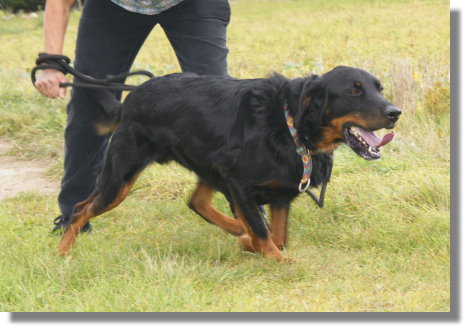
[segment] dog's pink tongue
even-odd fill
[[[376,147],[380,147],[390,142],[394,137],[394,132],[391,132],[387,134],[381,139],[377,136],[373,132],[365,130],[361,128],[358,129],[358,134],[371,146]]]

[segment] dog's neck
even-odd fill
[[[312,169],[312,165],[311,152],[302,144],[298,138],[297,131],[294,126],[294,118],[290,113],[288,104],[286,103],[283,108],[287,126],[290,134],[294,142],[296,147],[296,151],[301,158],[303,167],[303,174],[299,186],[299,191],[304,192],[310,185],[310,177]]]
[[[317,153],[320,152],[316,145],[319,140],[323,126],[321,124],[316,124],[303,116],[301,120],[296,122],[295,126],[297,130],[297,136],[300,143],[313,153]],[[289,112],[294,118],[299,116],[299,111],[302,107],[301,102],[301,96],[306,79],[302,78],[298,78],[290,81],[289,86],[287,98],[287,103]]]

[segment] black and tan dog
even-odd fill
[[[131,92],[122,104],[106,105],[107,127],[113,133],[95,189],[88,199],[76,205],[75,213],[58,246],[61,254],[68,254],[82,226],[90,219],[116,207],[124,200],[141,171],[152,162],[165,163],[174,160],[198,175],[199,181],[188,205],[204,219],[239,237],[243,248],[280,260],[285,259],[280,250],[286,242],[289,205],[310,180],[313,187],[319,185],[327,171],[331,152],[345,142],[359,155],[368,160],[380,158],[379,148],[393,138],[392,132],[380,139],[372,132],[384,128],[392,129],[402,112],[383,97],[381,84],[375,77],[362,70],[349,67],[337,67],[322,76],[312,76],[291,80],[277,74],[268,78],[243,80],[188,74],[175,74],[152,79]],[[230,218],[212,207],[211,200],[214,191],[221,191],[231,203],[236,218]],[[263,216],[258,206],[270,204],[271,227]],[[309,180],[305,175],[308,171],[307,154],[311,155],[313,170]],[[100,100],[109,100],[108,96],[100,94]]]

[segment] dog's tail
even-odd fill
[[[102,89],[91,89],[87,91],[96,99],[100,106],[101,114],[98,120],[96,121],[95,126],[99,135],[104,135],[111,134],[116,128],[121,119],[121,102],[116,98],[115,94],[108,90]]]

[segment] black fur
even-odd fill
[[[299,194],[298,187],[302,175],[303,165],[286,123],[283,108],[287,105],[295,120],[300,141],[312,151],[313,169],[311,176],[311,186],[318,186],[329,173],[333,148],[322,148],[326,136],[335,134],[332,145],[343,141],[342,131],[329,130],[332,120],[357,112],[373,130],[383,127],[392,127],[384,112],[386,106],[390,105],[374,86],[379,84],[375,78],[362,70],[346,67],[339,67],[322,76],[312,75],[308,77],[291,80],[275,73],[268,78],[243,80],[209,76],[196,76],[192,74],[175,74],[151,79],[129,94],[122,105],[118,106],[100,91],[94,91],[106,110],[104,123],[116,122],[117,126],[113,134],[93,196],[97,198],[96,214],[104,211],[116,198],[120,189],[149,164],[155,162],[163,164],[173,160],[197,174],[203,183],[223,193],[230,202],[236,203],[243,213],[254,234],[259,238],[266,239],[269,231],[257,205],[269,204],[279,207],[288,207],[290,202]],[[346,95],[357,81],[363,82],[363,95],[357,98]]]

